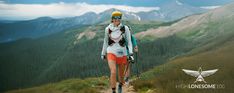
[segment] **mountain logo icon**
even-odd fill
[[[204,79],[204,77],[210,76],[211,75],[217,72],[219,70],[217,69],[210,70],[202,71],[202,69],[203,68],[199,67],[198,71],[190,70],[186,69],[182,69],[182,71],[183,71],[187,74],[189,75],[197,78],[195,82],[194,80],[194,83],[198,82],[202,82],[207,83]]]

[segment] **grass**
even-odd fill
[[[103,77],[96,78],[78,79],[70,79],[66,80],[56,83],[52,83],[44,85],[42,85],[38,87],[29,88],[25,89],[21,89],[5,92],[8,93],[99,93],[100,90],[107,88],[108,84],[108,78],[103,76]]]
[[[234,78],[233,80],[234,74],[233,68],[234,62],[234,56],[233,58],[234,52],[234,42],[232,41],[223,44],[218,48],[200,53],[197,53],[193,55],[185,56],[177,58],[173,60],[171,60],[167,63],[156,67],[153,69],[142,74],[141,75],[141,79],[133,82],[134,88],[139,92],[147,92],[148,90],[152,90],[153,92],[160,93],[231,93],[233,90],[234,84],[231,82],[234,82]],[[220,84],[218,83],[223,84],[225,85],[225,89],[221,89],[211,90],[207,89],[201,90],[197,89],[179,89],[174,87],[179,84],[184,84],[193,83],[196,78],[187,75],[180,69],[189,69],[196,70],[200,67],[202,67],[204,71],[205,70],[215,69],[219,69],[219,71],[213,75],[205,78],[205,80],[209,83]]]

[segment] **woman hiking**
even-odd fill
[[[124,83],[124,72],[125,66],[127,63],[127,58],[132,59],[133,59],[133,51],[131,39],[131,35],[128,27],[124,25],[121,23],[122,13],[118,11],[114,11],[111,16],[111,22],[105,29],[105,33],[103,46],[101,56],[102,59],[107,59],[110,71],[110,87],[112,88],[112,92],[115,93],[116,93],[116,68],[117,70],[116,65],[118,65],[118,79],[119,77],[118,93],[121,93],[122,91],[122,87]],[[127,48],[128,46],[129,56],[127,56]]]
[[[129,85],[130,71],[131,73],[130,69],[131,71],[131,65],[129,64],[134,63],[136,62],[131,61],[133,62],[127,62],[127,66],[125,70],[125,74],[124,72],[125,76],[125,78],[124,78],[126,86],[127,85]],[[134,54],[137,53],[138,53],[137,39],[131,34],[131,39],[133,48]],[[132,31],[130,27],[129,26],[130,31]],[[127,53],[130,53],[128,51],[127,49]],[[135,58],[134,57],[134,59],[135,59]]]

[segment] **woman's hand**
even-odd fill
[[[105,54],[104,56],[103,54],[101,57],[102,60],[105,60],[106,58]]]

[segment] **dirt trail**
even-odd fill
[[[136,92],[135,91],[132,85],[128,84],[130,85],[124,85],[122,89],[123,89],[122,92],[123,93],[138,93]],[[109,88],[107,89],[100,92],[102,93],[112,93],[112,92],[111,88]],[[118,84],[116,84],[116,91],[118,88]],[[115,92],[118,93],[118,91]]]

